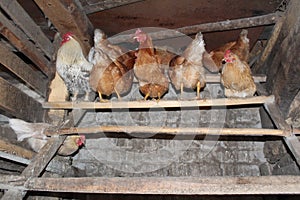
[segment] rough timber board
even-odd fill
[[[34,99],[30,97],[24,93],[19,89],[15,87],[8,82],[2,78],[0,78],[0,109],[2,109],[11,115],[16,117],[27,121],[31,121],[35,122],[43,120],[43,118],[45,110],[43,110],[42,105]]]
[[[58,30],[61,35],[67,32],[72,32],[78,37],[80,42],[82,42],[84,54],[87,55],[92,43],[93,27],[91,23],[86,15],[77,4],[76,1],[51,0],[50,0],[34,0],[39,7],[49,19]]]
[[[149,34],[153,40],[157,40],[169,38],[180,37],[184,35],[182,34],[189,35],[194,34],[200,32],[208,32],[219,31],[230,30],[260,26],[266,25],[275,24],[279,17],[276,13],[272,13],[270,14],[246,18],[230,20],[223,21],[211,23],[200,24],[191,26],[187,26],[179,28],[172,30],[155,32]],[[119,43],[128,41],[132,41],[132,35],[128,34],[130,35],[119,35],[115,37],[110,38],[110,41],[114,43]]]
[[[142,101],[144,100],[136,101],[114,101],[102,103],[98,102],[47,102],[43,103],[43,108],[60,109],[74,109],[78,108],[85,109],[107,109],[130,108],[153,108],[157,107],[158,108],[162,107],[166,108],[191,107],[197,107],[220,106],[244,105],[259,104],[263,104],[270,101],[274,101],[274,96],[256,96],[258,97],[242,98],[244,99],[238,98],[234,99],[234,98],[207,99],[201,100],[160,100],[159,102],[155,101]]]
[[[21,176],[24,176],[28,180],[34,177],[38,177],[43,171],[51,160],[63,142],[65,138],[66,137],[51,137],[45,145],[40,151],[32,160],[29,165],[25,168],[21,174]],[[21,199],[26,195],[26,191],[20,190],[11,189],[6,192],[2,198],[2,200]]]
[[[3,65],[17,76],[31,87],[37,92],[41,95],[44,96],[46,95],[47,87],[47,80],[42,78],[40,74],[39,74],[35,71],[27,64],[21,59],[9,50],[5,44],[1,41],[0,42],[0,55],[1,55],[0,59],[0,63]]]
[[[31,40],[33,40],[38,47],[50,58],[52,57],[53,51],[53,47],[51,42],[50,41],[43,32],[40,27],[36,24],[22,7],[17,1],[18,0],[0,0],[0,5],[5,12],[7,12],[16,24],[21,27],[24,32],[29,36]]]
[[[203,177],[199,178],[191,177],[140,177],[134,178],[130,177],[98,178],[34,178],[29,180],[25,186],[28,190],[40,191],[87,193],[100,193],[123,194],[188,194],[207,195],[252,194],[300,194],[300,177],[292,176],[244,177]]]
[[[92,3],[94,4],[89,5],[85,0],[83,1],[81,0],[82,4],[85,3],[88,5],[83,5],[83,8],[86,14],[89,14],[114,8],[121,6],[127,5],[129,4],[139,2],[144,0],[117,0],[119,1],[112,0],[108,0],[100,2],[99,2],[96,4]]]
[[[36,65],[45,75],[49,76],[51,73],[51,71],[49,67],[50,63],[44,56],[35,46],[32,42],[30,42],[24,33],[16,26],[1,13],[0,14],[0,33],[5,37],[21,52],[26,56],[31,59],[32,62],[36,64]]]

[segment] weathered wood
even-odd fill
[[[0,175],[0,188],[3,189],[11,189],[13,188],[26,189],[22,186],[25,184],[26,178],[22,176],[8,175]]]
[[[155,101],[112,101],[103,103],[97,102],[47,102],[43,103],[43,108],[60,109],[108,109],[129,108],[153,108],[157,107],[158,108],[162,107],[167,108],[182,107],[180,108],[187,107],[198,107],[221,106],[245,105],[258,104],[263,104],[270,101],[274,101],[274,96],[256,96],[258,97],[242,98],[226,98],[214,99],[192,100],[160,100],[159,102]]]
[[[179,37],[190,35],[200,32],[205,33],[203,32],[208,32],[221,31],[239,29],[266,25],[275,24],[279,17],[278,13],[272,13],[270,14],[253,17],[238,19],[229,20],[211,23],[199,24],[197,25],[187,26],[171,30],[154,32],[148,35],[154,40],[158,40],[170,38]],[[117,35],[119,36],[109,38],[109,41],[113,43],[119,43],[124,42],[133,41],[133,35],[129,34],[130,35]]]
[[[48,140],[48,142],[43,147],[40,151],[32,160],[29,165],[25,168],[21,174],[21,176],[25,177],[28,180],[34,177],[38,177],[43,171],[51,160],[63,142],[65,138],[66,137],[53,137]],[[2,199],[6,200],[15,199],[21,199],[26,195],[26,191],[22,190],[17,190],[13,189],[7,191],[2,198]]]
[[[43,120],[43,118],[45,110],[43,109],[41,104],[31,97],[30,97],[14,86],[2,78],[0,76],[0,109],[4,110],[5,111],[11,115],[24,120],[27,121],[39,122]]]
[[[18,77],[26,83],[38,93],[44,97],[45,97],[47,90],[48,80],[40,76],[42,75],[36,72],[36,71],[32,69],[32,67],[27,64],[20,58],[10,51],[8,47],[1,41],[0,42],[0,63],[12,72]]]
[[[22,28],[22,30],[26,33],[45,54],[50,59],[53,53],[53,48],[52,44],[41,29],[32,19],[28,14],[16,0],[1,0],[0,3],[1,8],[7,13],[18,26]]]
[[[25,186],[29,190],[60,192],[100,193],[123,194],[158,194],[203,195],[248,194],[300,194],[300,177],[296,176],[274,176],[252,177],[223,177],[216,176],[212,177],[131,177],[116,177],[110,178],[104,177],[94,178],[34,178],[29,180]]]
[[[0,138],[0,151],[8,153],[14,155],[24,158],[28,159],[32,159],[35,154],[35,153],[31,151],[16,145],[12,144],[7,141],[1,140]]]
[[[18,28],[0,12],[0,33],[12,43],[15,47],[32,61],[45,75],[49,76],[51,75],[51,71],[49,67],[50,63],[44,56],[35,46],[32,42],[30,42],[24,33]]]
[[[258,61],[258,62],[255,67],[252,68],[253,73],[254,72],[258,71],[258,70],[264,63],[269,56],[277,40],[283,24],[283,20],[282,18],[278,20],[275,25],[271,36],[268,40],[267,44]]]
[[[50,130],[45,132],[45,134],[50,136],[53,135],[61,135],[78,134],[82,134],[107,133],[130,133],[131,136],[140,136],[142,137],[151,133],[151,134],[175,136],[186,136],[209,135],[232,136],[287,136],[283,130],[266,129],[244,128],[211,128],[207,127],[195,128],[197,127],[191,128],[184,127],[180,128],[164,127],[142,126],[99,126],[95,127],[76,127],[61,129],[52,133]],[[118,134],[109,134],[110,137],[118,137]]]
[[[107,0],[105,1],[101,1],[97,3],[95,3],[91,5],[87,4],[88,5],[83,6],[83,8],[86,14],[91,14],[93,13],[102,11],[118,7],[126,5],[143,1],[144,0],[117,0],[119,1],[111,0]]]
[[[71,0],[34,0],[39,7],[50,20],[60,33],[60,34],[64,34],[67,32],[72,32],[79,38],[79,42],[81,42],[83,47],[84,54],[87,55],[93,41],[91,36],[93,35],[93,27],[91,23],[86,15],[83,11],[80,6],[78,6],[76,2]]]
[[[275,102],[271,102],[273,103],[268,103],[264,104],[264,106],[269,114],[276,127],[279,129],[286,130],[284,131],[288,134],[284,137],[285,144],[286,143],[293,155],[295,159],[299,166],[300,166],[300,143],[298,138],[292,133],[292,129],[291,128],[284,119],[278,107]]]
[[[300,8],[300,1],[296,0],[291,0],[288,6],[278,38],[270,54],[266,60],[263,65],[256,73],[261,73],[266,74],[268,78],[266,84],[266,88],[268,92],[274,94],[276,98],[276,101],[284,117],[287,115],[290,105],[299,90],[300,80],[299,76],[300,72],[300,59],[299,55],[300,43],[300,16],[299,12]]]

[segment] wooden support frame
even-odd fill
[[[49,19],[61,34],[64,34],[68,32],[73,32],[79,39],[79,41],[82,45],[84,54],[87,55],[91,46],[92,42],[93,28],[92,24],[84,12],[83,12],[81,7],[75,1],[53,0],[34,0],[39,7]]]
[[[25,34],[16,26],[9,20],[0,12],[0,34],[2,34],[8,40],[21,52],[26,56],[31,59],[31,60],[46,76],[50,76],[52,72],[51,73],[50,65],[51,67],[50,61],[45,58],[43,54],[39,51],[38,50],[33,43],[29,41]]]
[[[148,35],[154,40],[160,40],[170,38],[182,37],[183,36],[195,34],[201,31],[202,33],[209,32],[231,30],[245,28],[260,26],[266,25],[275,24],[280,17],[277,13],[272,13],[270,14],[253,17],[238,19],[229,20],[211,23],[207,23],[183,27],[176,29],[171,30],[154,32]],[[129,34],[130,35],[117,35],[119,36],[109,38],[110,42],[115,43],[119,43],[131,41],[133,40],[133,35]]]
[[[25,177],[28,180],[34,177],[38,177],[43,171],[51,160],[63,142],[65,138],[66,137],[52,137],[40,151],[32,160],[29,165],[25,168],[21,174],[21,176]],[[6,192],[2,198],[2,200],[21,199],[26,195],[26,192],[22,190],[18,189],[19,190],[13,189],[11,189]]]
[[[1,8],[9,15],[18,26],[22,28],[22,29],[35,43],[45,54],[48,58],[51,58],[53,54],[53,46],[51,42],[46,36],[41,29],[31,18],[18,2],[15,0],[1,0],[0,3]]]
[[[144,0],[117,0],[119,1],[111,0],[106,0],[106,1],[95,3],[97,4],[87,5],[83,5],[83,10],[84,10],[86,14],[91,14],[97,12],[106,10],[118,7],[143,1]]]
[[[122,194],[175,194],[190,195],[194,194],[199,195],[208,195],[251,194],[300,194],[300,177],[290,176],[237,177],[220,177],[216,176],[216,177],[137,177],[121,177],[107,178],[103,177],[95,178],[36,178],[30,179],[24,186],[29,190],[58,192],[105,193]]]
[[[272,176],[250,177],[200,177],[118,177],[93,177],[71,178],[32,178],[28,180],[23,176],[0,176],[0,186],[5,189],[14,188],[29,191],[62,192],[85,193],[118,194],[140,194],[173,195],[177,194],[186,195],[254,195],[265,194],[269,195],[276,194],[300,194],[300,177],[294,176]]]
[[[0,63],[32,88],[39,94],[44,97],[46,96],[48,81],[40,76],[42,75],[38,73],[27,64],[20,58],[12,52],[10,50],[1,40],[0,42],[0,55],[1,55],[0,59]]]
[[[5,111],[9,114],[18,118],[28,121],[40,122],[44,117],[45,111],[40,103],[31,97],[24,93],[19,89],[14,86],[2,78],[0,76],[0,109],[4,110]]]

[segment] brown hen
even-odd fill
[[[203,62],[206,67],[210,69],[215,69],[214,72],[221,70],[223,64],[222,63],[224,57],[225,51],[230,50],[239,57],[241,61],[243,61],[248,62],[249,54],[249,39],[247,38],[248,32],[246,29],[243,29],[240,34],[237,40],[232,42],[229,42],[222,46],[210,52],[209,54],[205,52],[203,58]]]
[[[170,62],[169,75],[172,83],[176,89],[181,91],[181,95],[184,88],[197,89],[197,97],[200,98],[200,89],[204,87],[206,83],[205,78],[205,73],[202,62],[203,54],[205,51],[204,43],[202,34],[199,32],[195,37],[195,38],[189,45],[186,49],[181,56],[177,56],[173,58]]]
[[[140,91],[144,96],[145,101],[149,97],[153,98],[157,98],[159,99],[168,91],[169,83],[167,76],[166,77],[164,67],[161,63],[163,62],[160,56],[157,55],[155,50],[153,47],[152,39],[145,33],[139,29],[135,32],[135,39],[140,43],[139,48],[136,54],[137,57],[135,62],[134,69],[134,73],[139,82],[139,87]]]
[[[135,56],[133,52],[127,52],[117,45],[113,45],[108,42],[104,33],[100,29],[96,29],[94,37],[94,47],[90,50],[89,57],[89,61],[94,65],[90,73],[90,86],[94,91],[98,92],[99,96],[101,102],[105,102],[102,95],[109,96],[115,92],[119,100],[121,99],[121,94],[127,93],[130,89],[132,85],[133,77],[133,73],[132,69],[135,61]]]
[[[249,65],[245,62],[240,60],[238,56],[229,50],[228,49],[225,53],[224,58],[225,63],[222,69],[221,76],[221,82],[225,89],[225,96],[228,97],[248,97],[253,96],[256,91],[256,86],[253,79]]]

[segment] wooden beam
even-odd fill
[[[86,14],[91,14],[93,13],[102,11],[118,7],[126,5],[143,1],[144,0],[117,0],[119,1],[111,0],[107,0],[105,1],[101,1],[97,3],[90,4],[84,5],[83,8]]]
[[[93,177],[85,178],[34,178],[29,180],[24,186],[29,190],[36,191],[84,193],[99,193],[122,194],[158,194],[163,195],[167,194],[178,195],[220,195],[249,194],[253,195],[258,194],[300,194],[300,176],[273,176],[251,177],[225,177],[215,176],[213,177],[117,177],[109,178],[105,177],[97,178]]]
[[[292,129],[290,125],[288,125],[286,121],[284,119],[280,111],[278,106],[276,105],[275,100],[273,102],[269,102],[264,104],[265,109],[266,109],[275,125],[278,129],[285,130],[285,131],[287,134],[284,138],[284,140],[289,149],[290,150],[299,166],[300,166],[300,142],[298,138],[292,133]]]
[[[3,189],[17,189],[15,188],[21,189],[25,189],[23,185],[25,184],[26,180],[26,178],[22,176],[10,175],[0,175],[0,188]]]
[[[93,33],[93,27],[90,21],[82,9],[76,1],[70,0],[34,0],[36,3],[57,29],[61,35],[67,32],[73,32],[79,39],[79,41],[82,45],[84,54],[87,55],[93,41],[92,37]]]
[[[12,52],[10,50],[1,40],[0,43],[0,63],[22,80],[32,88],[38,93],[44,97],[46,96],[48,82],[45,78],[41,77],[41,74],[37,73],[32,67],[25,63],[22,59],[17,56]]]
[[[0,76],[0,109],[4,110],[5,111],[11,115],[24,120],[27,121],[39,122],[44,119],[43,118],[45,110],[43,109],[41,104],[31,97],[30,97],[14,86],[2,78]]]
[[[28,180],[34,177],[38,177],[43,171],[51,160],[63,142],[65,138],[66,137],[51,137],[46,144],[40,151],[32,160],[29,165],[25,168],[21,174],[21,176],[25,177]],[[12,189],[5,192],[5,193],[2,198],[2,200],[21,199],[26,195],[26,191],[22,190],[18,190]]]
[[[0,151],[4,152],[20,157],[27,159],[32,159],[35,154],[35,153],[31,151],[16,145],[12,144],[7,141],[1,140],[0,138]]]
[[[50,64],[50,63],[44,56],[35,46],[32,42],[30,42],[24,33],[0,12],[0,33],[8,40],[21,52],[31,60],[45,75],[49,76],[51,75]]]
[[[158,40],[170,38],[179,37],[195,34],[199,32],[212,32],[230,30],[245,28],[261,26],[275,24],[280,17],[277,13],[273,13],[269,14],[260,16],[229,20],[211,23],[199,24],[197,25],[187,26],[171,30],[154,32],[153,33],[149,33],[150,37],[154,40]],[[120,43],[124,42],[133,41],[133,37],[132,33],[127,35],[117,35],[119,36],[109,38],[109,41],[113,43]]]
[[[297,94],[299,90],[300,80],[299,76],[300,72],[299,58],[300,40],[299,33],[300,35],[300,16],[299,12],[300,8],[300,0],[290,0],[287,9],[283,18],[283,23],[281,28],[277,39],[272,50],[267,58],[261,67],[256,72],[262,73],[267,75],[268,77],[267,81],[265,85],[268,92],[274,94],[276,98],[276,102],[282,112],[284,119],[288,113],[291,104]]]
[[[164,127],[142,126],[99,126],[95,127],[76,127],[61,129],[57,131],[53,131],[49,130],[44,133],[49,136],[58,135],[84,134],[105,133],[130,133],[131,136],[135,136],[142,137],[149,134],[149,133],[153,134],[171,136],[186,136],[209,135],[232,136],[287,136],[287,134],[282,130],[267,129],[247,128],[216,128],[202,127],[198,128],[194,127],[189,128],[185,127],[180,128]],[[118,134],[109,134],[108,137],[118,137]]]
[[[131,108],[153,108],[157,107],[158,108],[162,107],[167,108],[172,108],[195,107],[204,107],[225,106],[244,105],[259,104],[263,104],[270,101],[274,101],[274,96],[255,96],[257,97],[241,98],[225,98],[213,99],[191,100],[160,100],[159,102],[155,101],[142,101],[144,100],[136,101],[112,101],[103,103],[101,102],[47,102],[43,103],[43,108],[60,109],[108,109]]]
[[[269,56],[272,51],[277,40],[283,24],[283,18],[280,18],[276,23],[273,30],[271,37],[268,40],[267,44],[262,53],[256,65],[252,68],[252,72],[254,72],[258,71],[259,68],[262,67],[265,62]]]
[[[1,0],[0,3],[1,8],[9,15],[12,19],[30,38],[45,54],[48,58],[51,58],[53,54],[53,48],[52,44],[41,29],[32,19],[28,14],[16,0]]]

